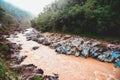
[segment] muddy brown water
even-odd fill
[[[89,58],[85,59],[80,57],[68,56],[56,53],[53,49],[51,49],[48,47],[37,43],[33,41],[26,41],[26,38],[22,35],[24,34],[18,34],[19,38],[7,38],[12,42],[21,43],[23,48],[20,53],[22,55],[27,55],[27,58],[20,64],[33,64],[44,70],[44,73],[49,75],[50,74],[55,73],[59,74],[59,80],[120,80],[120,68],[114,68],[113,64],[111,63],[107,63],[98,61],[94,59]],[[39,49],[35,50],[31,50],[33,49],[31,48],[35,46],[39,46]]]

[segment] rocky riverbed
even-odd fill
[[[21,55],[26,55],[27,57],[21,64],[21,65],[28,64],[33,64],[39,68],[42,68],[45,73],[46,74],[50,74],[50,75],[54,73],[59,75],[59,79],[62,80],[119,80],[120,78],[120,68],[114,68],[116,67],[120,67],[119,63],[120,61],[120,55],[119,50],[120,47],[119,42],[115,41],[111,42],[111,43],[100,41],[98,41],[94,39],[80,38],[82,37],[68,35],[53,33],[38,33],[36,30],[32,29],[28,29],[22,33],[18,33],[16,36],[18,37],[16,38],[14,38],[15,36],[11,36],[8,40],[22,45],[21,47],[23,48],[20,52]],[[66,55],[61,55],[64,54]],[[70,56],[65,56],[68,55]]]

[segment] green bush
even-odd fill
[[[65,0],[67,1],[62,0],[58,0],[50,5],[51,6],[46,6],[44,12],[39,15],[38,17],[33,20],[32,21],[32,27],[33,27],[42,31],[46,31],[61,32],[67,32],[74,34],[79,34],[83,33],[84,34],[88,33],[97,35],[110,36],[120,36],[120,14],[120,10],[119,3],[120,5],[120,0]]]
[[[6,45],[2,45],[4,46],[0,46],[0,51],[8,51],[9,49],[10,48]]]
[[[40,76],[35,76],[30,80],[42,80],[44,79]]]
[[[15,73],[10,70],[7,64],[6,60],[5,60],[2,58],[0,58],[0,80],[13,80],[18,78],[18,74]]]

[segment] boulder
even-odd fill
[[[45,39],[47,40],[43,41],[42,45],[43,43],[43,45],[47,45],[47,46],[51,44],[53,42],[49,39]]]
[[[113,44],[117,45],[120,44],[120,41],[118,40],[114,40],[109,43]]]
[[[66,51],[65,46],[59,46],[61,47],[57,47],[55,51],[60,53],[65,54],[67,53],[67,49]]]
[[[46,39],[44,37],[40,37],[39,39],[38,37],[38,43],[44,43],[42,42]]]
[[[80,54],[81,53],[77,52],[73,55],[76,57],[80,56]]]
[[[105,61],[105,55],[99,55],[98,58],[99,61]]]
[[[120,68],[120,61],[119,61],[115,63],[114,66],[116,68]]]
[[[70,52],[73,56],[75,54],[77,50],[76,47],[71,47]]]
[[[8,37],[13,38],[17,38],[19,37],[13,34],[12,34]]]
[[[43,80],[59,80],[59,78],[58,74],[54,74],[52,75],[45,75],[43,78]]]
[[[31,36],[31,40],[34,41],[38,41],[38,40],[37,36]]]
[[[75,40],[73,40],[72,43],[72,45],[78,47],[80,45],[81,41]]]
[[[62,45],[59,43],[54,43],[49,46],[54,49]]]
[[[39,46],[35,46],[31,49],[35,50],[39,48]]]
[[[115,59],[120,56],[120,52],[116,51],[111,53],[110,62],[115,62]]]
[[[92,49],[90,51],[90,56],[94,58],[95,57],[97,57],[97,51],[100,49],[97,47],[92,47]]]
[[[71,48],[71,47],[66,45],[62,45],[58,47],[57,47],[55,51],[63,54],[67,54],[68,52]]]
[[[87,57],[89,56],[89,50],[90,50],[87,46],[85,49],[84,47],[81,53],[82,56]]]
[[[110,59],[110,57],[109,57],[111,54],[111,52],[107,51],[108,52],[104,52],[98,56],[98,60],[107,62],[111,62]]]
[[[65,35],[63,38],[63,40],[65,40],[71,38],[71,35]]]

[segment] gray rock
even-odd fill
[[[82,56],[87,57],[89,56],[89,50],[91,50],[87,47],[85,48],[83,48],[82,53],[81,51]]]
[[[53,42],[49,39],[46,40],[42,42],[44,43],[41,44],[46,45],[47,45],[47,46],[51,44]]]
[[[75,40],[73,40],[72,43],[72,45],[76,46],[76,47],[80,45],[81,41]]]
[[[58,52],[63,54],[67,54],[68,52],[71,48],[70,46],[62,45],[56,48],[56,52]]]
[[[73,53],[73,56],[76,51],[76,47],[71,47],[70,51],[72,55]]]
[[[43,37],[39,38],[38,39],[38,43],[44,43],[42,42],[46,39]]]
[[[71,36],[72,35],[65,35],[63,38],[63,40],[69,39]]]
[[[54,49],[62,45],[59,43],[54,43],[49,46]]]
[[[110,62],[110,57],[109,57],[111,54],[111,52],[106,51],[108,52],[103,52],[103,54],[100,54],[98,57],[99,60],[101,61]]]
[[[105,60],[105,55],[99,55],[98,58],[98,60],[103,61]]]
[[[97,51],[100,49],[97,47],[92,47],[92,49],[90,51],[90,56],[93,57],[97,57]]]
[[[77,52],[74,54],[76,57],[80,56],[80,54],[81,53]]]
[[[66,54],[67,52],[66,48],[64,48],[66,47],[62,45],[62,46],[56,48],[56,52],[63,53],[61,54]]]
[[[8,37],[13,38],[17,38],[19,37],[13,34],[12,34]]]

